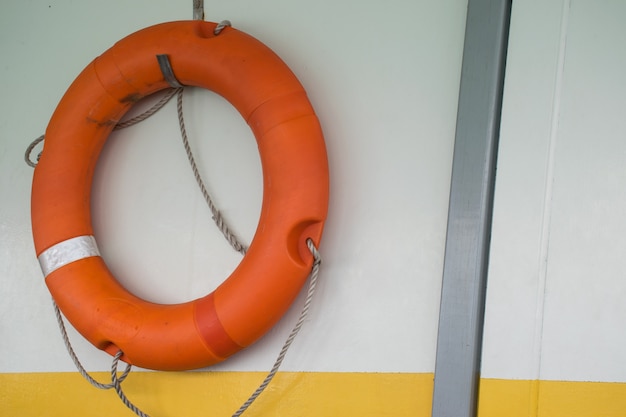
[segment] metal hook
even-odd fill
[[[193,20],[204,20],[204,0],[193,0]]]
[[[180,88],[185,86],[179,82],[176,78],[174,74],[167,54],[160,54],[156,56],[157,60],[162,73],[165,79],[172,88]]]

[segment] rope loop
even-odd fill
[[[118,130],[126,128],[134,125],[145,120],[153,115],[161,109],[171,100],[178,90],[177,88],[173,88],[168,90],[159,101],[152,106],[147,110],[137,116],[122,122],[117,123],[113,130]]]
[[[137,415],[141,417],[149,417],[149,415],[143,412],[128,399],[121,387],[121,383],[124,379],[118,379],[117,374],[117,368],[119,360],[123,354],[123,353],[120,349],[114,357],[112,362],[111,369],[111,384],[120,399],[127,407]]]
[[[36,160],[37,162],[33,162],[30,157],[33,150],[39,143],[44,141],[45,138],[43,134],[37,138],[31,142],[31,143],[27,148],[25,152],[24,157],[26,164],[34,168],[37,164],[39,160],[43,151],[38,154]]]
[[[309,238],[306,242],[308,248],[313,256],[314,260],[309,277],[309,284],[304,304],[299,317],[291,332],[284,343],[271,369],[259,386],[231,417],[240,417],[264,391],[271,382],[277,373],[289,349],[306,320],[317,285],[321,261],[321,256],[313,241]],[[53,299],[54,309],[64,342],[70,356],[81,375],[94,386],[101,389],[109,389],[113,388],[122,402],[139,417],[150,417],[131,402],[125,394],[120,384],[126,379],[133,365],[128,365],[120,377],[117,376],[118,370],[118,363],[123,354],[121,350],[117,352],[112,361],[111,368],[111,383],[107,384],[100,383],[89,375],[77,357],[70,343],[63,321],[60,310]]]
[[[122,122],[116,124],[113,130],[120,130],[134,125],[145,120],[153,115],[166,105],[173,97],[180,88],[174,88],[167,91],[160,100],[147,110],[137,116]],[[30,156],[37,145],[45,140],[45,135],[41,135],[29,144],[25,152],[24,157],[26,164],[33,168],[35,168],[41,156],[43,151],[39,153],[36,159],[36,162],[33,162]]]
[[[218,35],[222,32],[224,28],[229,27],[231,26],[231,22],[228,20],[222,20],[216,27],[214,30],[214,34],[217,36]]]
[[[314,258],[314,260],[309,278],[309,284],[305,301],[299,317],[289,336],[286,340],[270,371],[260,385],[236,412],[231,417],[240,417],[252,404],[265,389],[273,379],[278,371],[285,357],[288,350],[307,318],[310,306],[312,300],[316,289],[321,261],[321,257],[319,251],[310,237],[306,242],[309,249]]]
[[[93,386],[100,389],[109,389],[114,388],[114,383],[104,384],[97,381],[87,372],[78,358],[70,342],[59,307],[54,300],[52,301],[58,325],[65,345],[70,357],[81,375]],[[124,381],[130,372],[133,365],[127,365],[126,368],[120,377],[116,379],[118,384]]]

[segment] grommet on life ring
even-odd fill
[[[122,349],[124,361],[145,368],[161,370],[181,370],[201,368],[217,363],[256,341],[278,321],[298,294],[311,269],[313,258],[306,245],[307,238],[319,245],[328,207],[328,167],[324,140],[318,120],[302,86],[290,69],[267,47],[249,35],[232,28],[226,28],[218,35],[214,35],[215,23],[200,21],[183,21],[160,24],[141,30],[123,39],[87,66],[68,89],[54,113],[46,131],[45,149],[35,170],[32,188],[32,227],[35,247],[49,290],[60,309],[76,329],[95,346],[113,355]],[[251,127],[258,145],[264,180],[263,202],[258,226],[248,251],[236,269],[214,292],[196,300],[174,305],[160,305],[140,299],[123,288],[109,271],[98,251],[92,228],[90,210],[90,188],[98,156],[111,130],[131,106],[141,98],[168,87],[155,56],[168,55],[175,76],[184,85],[203,87],[220,94],[236,108]]]

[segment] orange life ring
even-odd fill
[[[181,21],[161,24],[141,30],[123,39],[87,66],[71,85],[54,112],[45,134],[45,149],[34,173],[32,189],[32,227],[35,247],[49,289],[58,306],[75,328],[95,346],[113,355],[122,349],[124,361],[141,367],[162,370],[183,370],[204,367],[221,361],[257,340],[280,319],[297,295],[310,271],[314,259],[305,244],[308,238],[319,244],[328,207],[328,167],[325,145],[319,122],[300,82],[276,54],[253,37],[232,28],[226,28],[218,35],[214,35],[215,23],[200,21]],[[212,90],[227,99],[241,114],[250,126],[258,144],[264,180],[263,204],[257,229],[248,251],[234,272],[211,294],[189,302],[172,305],[162,305],[145,301],[128,292],[113,277],[97,251],[90,216],[90,188],[98,156],[111,130],[131,106],[141,98],[168,87],[155,56],[168,54],[175,77],[183,84]]]

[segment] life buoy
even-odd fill
[[[160,24],[141,30],[121,40],[87,66],[67,90],[54,113],[45,134],[45,148],[34,173],[31,203],[34,244],[49,290],[60,309],[76,329],[95,346],[113,355],[122,349],[124,361],[145,368],[161,370],[181,370],[201,368],[221,361],[257,340],[280,319],[297,295],[310,271],[314,259],[306,246],[307,238],[319,245],[328,206],[328,167],[324,140],[318,120],[301,84],[280,58],[258,40],[233,28],[226,28],[218,35],[214,35],[215,23],[200,21],[183,21]],[[111,130],[131,106],[141,98],[168,87],[155,56],[167,54],[175,76],[183,84],[212,90],[227,99],[240,113],[251,127],[258,145],[263,173],[263,202],[258,226],[248,251],[234,272],[211,294],[189,302],[172,305],[160,305],[143,300],[130,293],[117,282],[100,256],[94,238],[90,215],[90,188],[98,156]]]

